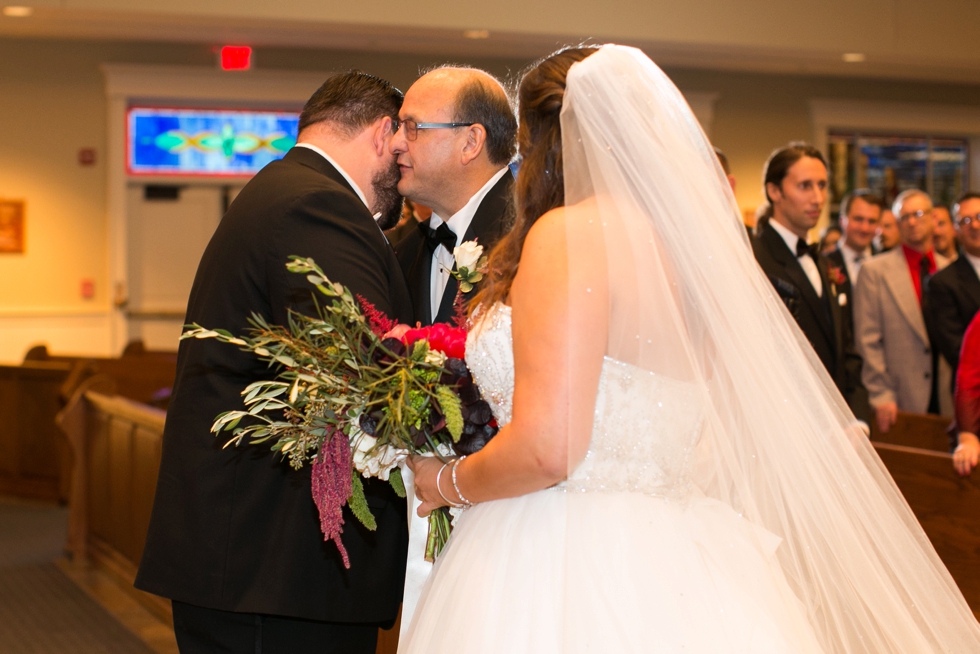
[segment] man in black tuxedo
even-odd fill
[[[182,654],[204,652],[373,653],[379,627],[393,624],[401,600],[407,544],[406,506],[383,481],[365,480],[366,499],[377,520],[377,531],[369,532],[346,510],[343,540],[351,561],[346,570],[334,543],[324,541],[311,491],[310,466],[295,471],[266,444],[223,449],[227,437],[210,434],[210,425],[220,412],[244,408],[240,392],[251,382],[269,378],[274,372],[250,354],[212,340],[191,340],[180,343],[177,376],[167,417],[155,504],[135,587],[172,599],[175,631]],[[388,147],[403,95],[384,80],[354,72],[331,77],[308,101],[301,116],[298,143],[282,160],[268,165],[249,182],[228,210],[203,255],[189,299],[186,322],[243,333],[252,311],[274,324],[286,324],[289,309],[313,315],[314,291],[304,276],[287,272],[285,265],[290,254],[314,258],[332,281],[343,283],[392,317],[409,322],[412,308],[404,276],[375,216],[387,221],[399,214],[398,173]]]
[[[465,242],[476,240],[486,255],[510,225],[513,211],[513,178],[508,166],[516,151],[516,119],[503,86],[493,77],[483,71],[467,68],[443,67],[423,75],[408,90],[399,116],[400,126],[391,143],[401,174],[398,189],[406,198],[432,208],[432,216],[396,245],[398,259],[405,273],[414,302],[416,320],[424,325],[452,320],[458,283],[449,273],[455,268],[454,248]]]
[[[752,243],[756,259],[817,353],[821,361],[858,418],[867,421],[871,410],[860,401],[860,358],[854,351],[853,340],[843,308],[848,300],[841,287],[844,280],[836,276],[831,277],[828,262],[807,244],[807,232],[817,224],[827,198],[827,168],[822,153],[808,144],[793,143],[772,153],[768,161],[764,178],[765,192],[773,211],[772,217],[759,225]]]
[[[964,334],[968,325],[980,308],[980,193],[970,193],[963,196],[952,208],[957,233],[964,253],[944,269],[936,273],[928,282],[928,296],[933,315],[933,336],[941,353],[952,366],[954,380]]]

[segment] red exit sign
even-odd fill
[[[251,67],[251,62],[252,48],[248,46],[232,46],[223,46],[220,50],[220,65],[223,70],[249,70]]]

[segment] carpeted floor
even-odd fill
[[[149,648],[65,576],[53,561],[61,556],[66,531],[67,511],[62,507],[22,502],[0,497],[0,654],[153,654]]]

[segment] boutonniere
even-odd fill
[[[832,294],[838,297],[838,304],[842,306],[846,305],[847,298],[845,294],[839,292],[839,288],[848,280],[839,266],[828,265],[828,277],[831,284],[831,288]]]
[[[456,270],[449,273],[459,281],[459,290],[463,293],[468,293],[473,290],[474,286],[482,280],[487,267],[487,257],[483,255],[483,247],[475,241],[467,241],[454,248],[453,255],[456,261]]]
[[[847,279],[840,267],[830,265],[828,268],[828,276],[830,280],[834,285],[839,286],[843,285],[847,280]]]

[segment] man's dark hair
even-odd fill
[[[464,83],[459,90],[455,101],[454,122],[475,123],[482,125],[486,131],[486,139],[485,146],[491,163],[502,166],[510,162],[516,153],[516,143],[517,121],[509,99],[502,86],[494,82],[495,78],[486,73],[479,75],[475,75]]]
[[[379,119],[388,116],[395,122],[403,100],[403,93],[384,79],[355,70],[330,77],[312,96],[305,105],[301,114],[299,124],[299,131],[317,123],[328,122],[348,136],[352,136]]]
[[[980,193],[971,191],[962,195],[953,206],[951,214],[954,220],[958,220],[959,218],[960,204],[968,200],[980,200]]]
[[[768,193],[767,185],[771,183],[781,188],[782,183],[791,167],[798,161],[804,157],[817,159],[827,167],[827,163],[822,153],[815,147],[804,142],[790,142],[787,146],[775,150],[768,159],[764,167],[763,189],[767,200],[772,203]]]
[[[721,149],[717,147],[713,147],[716,156],[722,168],[726,175],[731,175],[730,166],[727,157]]]
[[[866,188],[862,188],[854,191],[845,195],[841,201],[839,215],[841,219],[846,218],[854,199],[859,198],[865,202],[872,205],[877,206],[883,210],[886,206],[883,197]]]

